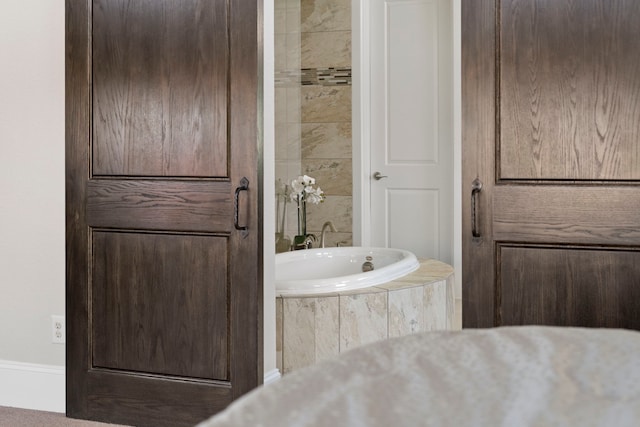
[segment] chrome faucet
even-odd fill
[[[301,250],[308,249],[312,248],[312,243],[316,241],[316,239],[315,235],[311,234],[306,234],[308,235],[305,235],[303,240],[297,241],[299,240],[294,240],[294,244],[291,246],[291,250],[295,251],[296,250]],[[296,238],[298,237],[302,238],[304,236],[296,236]]]
[[[334,225],[331,221],[326,221],[323,225],[321,230],[320,247],[323,248],[325,247],[325,236],[327,227],[329,228],[331,232],[337,232],[337,230]]]

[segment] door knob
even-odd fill
[[[373,174],[373,178],[376,180],[380,180],[384,178],[386,178],[389,176],[383,175],[378,171],[377,171]]]

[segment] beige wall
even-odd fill
[[[0,294],[0,359],[43,364],[64,365],[64,345],[51,343],[50,314],[63,315],[65,306],[64,219],[64,1],[23,0],[18,2],[3,2],[0,14]]]

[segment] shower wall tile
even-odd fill
[[[351,159],[305,159],[303,162],[303,169],[305,174],[315,177],[317,182],[325,193],[335,196],[352,196],[352,164]]]
[[[305,86],[301,88],[301,117],[303,123],[336,122],[351,122],[352,106],[351,86]]]
[[[351,31],[336,31],[334,32],[305,32],[301,33],[300,47],[301,55],[301,68],[343,67],[351,67]]]
[[[286,155],[288,160],[300,162],[301,160],[301,127],[300,123],[288,123],[286,130],[286,145],[287,153]]]
[[[297,87],[293,88],[286,88],[286,122],[288,123],[299,124],[301,120],[301,110],[302,106],[301,101],[301,88]]]
[[[287,10],[283,8],[276,8],[274,12],[274,33],[278,35],[283,34],[287,32]]]
[[[274,110],[275,120],[275,124],[283,124],[287,123],[287,88],[277,87],[274,90],[274,100],[275,106]]]
[[[359,346],[365,344],[385,339],[388,337],[387,328],[388,321],[387,308],[387,292],[380,293],[363,294],[340,297],[340,352],[345,351]]]
[[[288,127],[286,123],[276,123],[274,127],[275,145],[275,151],[274,153],[276,161],[281,160],[287,160],[288,156],[287,152],[288,150],[288,137],[287,135],[288,131]]]
[[[286,38],[286,34],[274,34],[274,68],[279,71],[286,70],[287,65]]]
[[[351,0],[301,0],[301,31],[306,32],[330,31],[351,30]]]
[[[389,305],[389,337],[397,337],[419,332],[424,330],[424,287],[419,286],[400,290],[391,291],[388,293]]]
[[[301,31],[301,9],[296,4],[294,7],[290,7],[286,12],[286,32],[290,33],[294,32],[299,34]]]
[[[338,232],[326,232],[325,237],[325,247],[336,247],[340,242],[340,246],[353,246],[352,234],[350,231],[346,232],[340,232],[340,228]],[[310,232],[315,233],[320,240],[320,230],[310,230]],[[319,246],[319,240],[317,244]]]
[[[425,330],[445,330],[447,327],[447,303],[446,299],[447,295],[446,288],[446,280],[441,280],[425,285],[424,288],[424,307],[425,318],[424,320]]]
[[[302,153],[302,157],[306,159],[333,158],[352,159],[352,127],[350,122],[343,122],[341,123],[303,123],[301,127]]]
[[[299,368],[313,364],[315,361],[315,298],[283,298],[283,350],[283,373],[287,373],[293,369]]]
[[[302,39],[301,35],[298,31],[298,33],[288,33],[285,35],[286,45],[286,68],[289,70],[294,70],[298,71],[301,67],[302,55],[301,47]]]
[[[316,302],[315,321],[316,325],[315,344],[315,358],[316,362],[325,359],[339,355],[340,346],[339,348],[339,297],[317,297]]]
[[[328,195],[324,202],[316,205],[312,204],[307,206],[307,229],[312,232],[314,231],[319,232],[324,222],[330,219],[339,231],[351,231],[352,227],[352,198],[349,196],[332,196]],[[322,181],[320,184],[322,189]]]

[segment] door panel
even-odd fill
[[[500,179],[636,180],[640,178],[640,152],[636,142],[640,134],[638,115],[640,108],[640,57],[637,41],[640,37],[640,10],[633,0],[609,2],[606,6],[601,0],[571,1],[499,1],[501,21],[499,28],[500,46],[499,55]]]
[[[228,262],[227,238],[223,236],[189,235],[107,231],[93,231],[92,308],[92,358],[94,367],[130,371],[209,379],[228,380],[228,274],[226,266]]]
[[[131,2],[103,0],[94,2],[92,18],[92,81],[94,115],[93,128],[93,175],[227,177],[227,86],[229,62],[226,1],[193,0],[173,2],[148,0],[139,0]]]
[[[436,259],[447,255],[440,252],[440,230],[438,229],[440,208],[439,204],[440,196],[438,190],[419,189],[411,190],[401,190],[389,189],[387,194],[388,218],[388,233],[386,240],[389,246],[408,250],[416,254],[429,254]],[[410,228],[406,224],[411,224]]]
[[[640,123],[640,80],[637,71],[640,59],[639,34],[640,3],[632,1],[587,0],[578,2],[567,0],[463,0],[463,61],[462,83],[463,109],[463,325],[468,328],[531,323],[580,326],[608,326],[640,328],[640,302],[638,295],[637,249],[640,245],[640,204],[638,130]],[[471,188],[475,178],[484,184],[479,192]]]
[[[67,0],[67,404],[67,416],[140,426],[168,426],[193,425],[227,406],[232,400],[258,385],[262,379],[262,233],[260,201],[259,90],[258,2],[246,0]]]
[[[605,249],[584,247],[573,248],[555,247],[515,246],[504,244],[499,246],[500,272],[499,294],[502,301],[498,323],[507,325],[528,324],[537,324],[640,329],[640,318],[637,314],[637,306],[640,299],[640,250]]]

